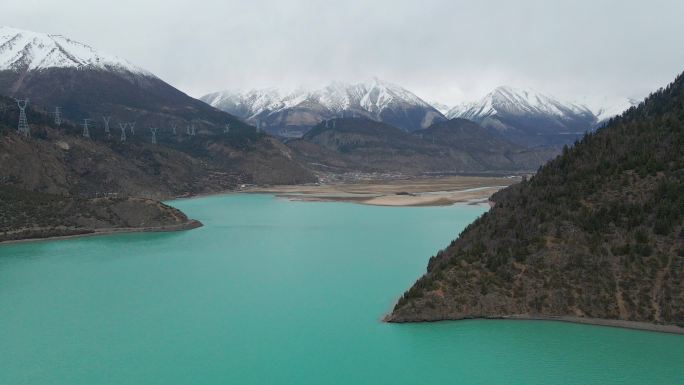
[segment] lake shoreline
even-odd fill
[[[346,202],[366,205],[392,207],[423,207],[448,206],[456,204],[477,205],[487,205],[492,194],[509,185],[518,182],[519,177],[459,176],[448,176],[446,177],[413,177],[402,179],[379,179],[320,184],[287,185],[277,186],[257,186],[236,190],[229,190],[189,195],[177,196],[164,201],[182,200],[243,193],[250,194],[272,194],[277,197],[294,201],[315,202]],[[188,223],[161,227],[82,229],[73,229],[73,233],[69,234],[0,241],[0,245],[28,242],[34,242],[126,233],[147,232],[183,231],[202,226],[199,221],[191,220]]]
[[[388,318],[391,313],[383,318],[383,322],[403,324],[414,323],[428,323],[454,321],[477,320],[502,320],[535,321],[551,321],[596,326],[610,327],[624,329],[662,333],[684,335],[684,328],[676,325],[656,324],[646,322],[622,320],[568,316],[519,315],[489,317],[478,317],[454,319],[429,320],[413,321],[389,321]]]
[[[422,209],[404,208],[384,209],[360,205],[336,203],[305,204],[258,194],[232,194],[211,198],[170,202],[175,208],[204,223],[204,228],[183,233],[119,235],[61,242],[26,243],[0,248],[2,281],[0,306],[12,311],[0,319],[4,350],[11,353],[0,374],[0,383],[146,383],[151,377],[171,385],[184,385],[189,377],[203,383],[329,383],[343,385],[359,382],[359,367],[365,382],[401,385],[449,383],[457,372],[463,383],[499,384],[538,378],[560,385],[596,383],[610,385],[677,384],[683,373],[684,347],[680,335],[633,332],[555,322],[500,322],[479,321],[401,326],[385,324],[378,318],[390,311],[398,291],[423,270],[428,257],[484,212],[486,207],[460,205]],[[132,369],[102,372],[101,367]]]
[[[34,238],[28,238],[12,240],[0,241],[0,245],[16,244],[49,241],[55,241],[79,238],[110,235],[135,233],[152,232],[172,232],[190,230],[204,226],[200,221],[192,219],[185,223],[174,225],[134,228],[114,228],[90,229],[84,229],[87,232],[64,235],[53,236]]]

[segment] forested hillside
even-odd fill
[[[564,149],[563,154],[543,167],[529,180],[501,191],[494,196],[495,206],[465,230],[449,247],[430,259],[427,272],[399,301],[387,320],[397,322],[519,315],[564,315],[684,325],[684,76],[680,75],[673,83],[653,94],[637,107],[633,107],[572,147]]]

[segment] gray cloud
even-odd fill
[[[417,1],[378,0],[372,1],[235,0],[227,1],[119,1],[65,0],[47,3],[40,0],[4,0],[0,23],[41,32],[60,33],[123,57],[148,69],[193,96],[228,88],[317,86],[332,80],[358,81],[375,76],[409,87],[425,99],[453,103],[478,97],[500,84],[533,88],[563,97],[592,103],[619,97],[642,97],[649,91],[664,85],[684,68],[684,51],[682,47],[684,2],[678,0],[645,2],[641,1],[484,1],[427,0]]]

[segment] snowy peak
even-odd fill
[[[304,102],[313,102],[319,104],[331,112],[336,113],[353,109],[360,109],[370,113],[378,113],[397,104],[406,104],[433,109],[430,105],[411,92],[399,86],[375,78],[372,82],[366,83],[350,84],[339,82],[334,82],[322,88],[314,90],[306,90],[300,89],[286,93],[274,88],[256,89],[245,92],[239,91],[226,91],[210,94],[200,98],[213,106],[219,106],[223,103],[230,103],[249,107],[252,116],[259,115],[265,111],[274,112],[286,108],[293,108]]]
[[[523,115],[527,114],[536,115],[543,115],[559,117],[570,115],[590,115],[593,113],[585,106],[567,102],[562,102],[555,98],[535,91],[530,89],[519,89],[507,86],[500,86],[495,89],[478,102],[474,103],[466,104],[454,107],[447,115],[450,118],[460,117],[472,120],[481,120],[494,115],[500,114]]]
[[[119,72],[125,72],[147,76],[154,76],[147,71],[138,67],[127,61],[116,56],[100,52],[85,44],[70,39],[61,35],[38,33],[4,26],[0,26],[0,70],[30,71],[55,68],[95,69]]]
[[[361,106],[368,111],[380,111],[397,103],[407,104],[420,107],[433,109],[433,107],[411,92],[397,85],[387,82],[375,78],[371,84],[359,85],[364,88],[365,93],[361,101]]]
[[[227,91],[214,93],[203,96],[202,100],[213,106],[222,106],[225,108],[244,110],[245,114],[238,114],[244,118],[248,118],[252,116],[255,111],[260,111],[270,109],[280,108],[282,97],[279,90],[272,88],[267,89],[253,90],[247,92],[235,91]]]
[[[526,146],[544,146],[549,145],[556,146],[572,143],[586,132],[595,128],[597,119],[594,113],[584,105],[561,101],[554,97],[529,89],[521,89],[505,86],[496,88],[479,101],[455,107],[446,115],[450,118],[464,118],[475,122],[488,129],[497,131],[510,140]]]
[[[370,119],[386,122],[411,131],[429,126],[436,119],[445,119],[440,112],[411,92],[400,86],[375,78],[368,82],[354,83],[333,82],[322,88],[311,90],[300,89],[290,92],[284,92],[271,88],[241,92],[226,91],[206,95],[200,99],[213,106],[241,117],[249,121],[260,120],[271,120],[274,125],[284,126],[307,125],[312,126],[325,119],[349,116],[363,116]]]
[[[317,92],[321,103],[333,111],[340,111],[351,108],[360,108],[370,113],[375,114],[380,112],[397,104],[410,105],[426,108],[432,108],[431,106],[409,91],[397,85],[374,78],[372,82],[355,84],[335,83]]]

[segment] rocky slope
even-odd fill
[[[11,99],[0,97],[0,123],[0,241],[119,231],[165,231],[187,229],[201,225],[178,211],[155,200],[190,194],[225,191],[243,183],[266,184],[274,183],[285,184],[316,180],[313,175],[294,161],[288,148],[273,138],[258,134],[248,127],[234,128],[225,135],[187,136],[181,140],[163,145],[140,141],[120,142],[118,138],[110,138],[102,134],[95,134],[90,138],[83,137],[81,128],[66,122],[57,127],[47,114],[27,108],[31,131],[31,138],[19,133],[10,124],[17,124],[18,113]]]
[[[680,75],[669,87],[654,94],[638,107],[629,110],[580,142],[546,165],[532,179],[501,191],[494,196],[495,206],[463,231],[457,240],[430,260],[427,271],[401,298],[387,319],[393,322],[425,321],[518,315],[529,316],[570,316],[684,325],[684,76]]]
[[[436,123],[428,128],[413,133],[425,141],[434,143],[446,148],[466,152],[487,170],[512,171],[535,171],[538,167],[557,155],[559,152],[559,148],[547,147],[527,148],[509,141],[504,137],[473,122],[462,118],[455,118],[447,121]]]
[[[409,91],[397,85],[377,79],[367,83],[349,84],[337,82],[316,90],[305,90],[301,89],[291,92],[284,92],[274,89],[253,90],[246,92],[237,92],[225,91],[205,95],[201,99],[213,106],[242,118],[251,123],[258,124],[268,132],[280,136],[300,136],[304,133],[324,120],[348,117],[362,117],[395,126],[405,131],[413,131],[430,126],[432,123],[445,120],[444,116],[436,109]]]
[[[182,195],[221,191],[234,188],[241,183],[266,184],[285,184],[315,181],[314,176],[292,159],[291,150],[275,139],[256,132],[248,127],[235,127],[227,134],[210,134],[191,136],[184,134],[178,138],[169,138],[164,144],[154,144],[143,140],[121,142],[118,136],[107,137],[104,133],[92,133],[91,138],[82,137],[82,127],[76,127],[67,122],[57,127],[48,115],[28,108],[28,120],[31,125],[32,135],[29,139],[16,132],[18,112],[11,99],[0,97],[0,105],[9,106],[4,112],[0,111],[0,161],[4,165],[0,170],[0,183],[31,191],[74,196],[89,197],[105,193],[161,199]]]
[[[297,159],[322,172],[392,172],[413,175],[428,173],[468,173],[532,171],[549,158],[555,155],[555,149],[527,149],[509,142],[504,139],[469,121],[461,119],[437,123],[426,129],[408,133],[392,126],[371,120],[359,118],[345,118],[325,121],[308,132],[303,138],[287,142],[288,146],[296,153]]]

